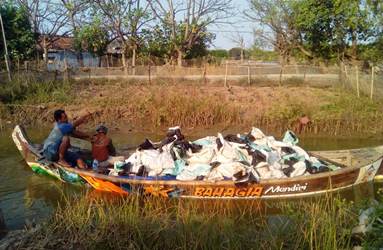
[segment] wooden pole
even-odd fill
[[[345,64],[344,67],[346,79],[347,81],[349,79],[348,70],[347,72],[347,67]]]
[[[64,51],[64,81],[66,82],[68,79],[68,68],[67,59]]]
[[[251,83],[250,69],[250,64],[248,60],[248,68],[247,66],[248,70],[248,84],[250,87]]]
[[[372,101],[373,97],[374,82],[374,70],[375,72],[374,66],[372,66],[371,71],[371,89],[370,98]]]
[[[151,84],[151,65],[149,61],[148,68],[148,76],[149,84]]]
[[[351,82],[349,76],[347,68],[347,66],[345,63],[344,67],[345,75],[345,79],[344,83],[345,82],[343,86],[346,87],[351,87],[349,86],[353,84],[349,83]]]
[[[344,88],[344,76],[343,74],[344,64],[342,60],[339,66],[339,80],[341,84],[341,87]]]
[[[307,71],[306,65],[303,65],[304,74],[304,78],[303,81],[306,82],[306,69]]]
[[[110,56],[106,55],[106,60],[107,74],[108,82],[110,82],[110,76],[109,78],[110,73],[109,66],[110,68],[109,57]]]
[[[283,63],[280,68],[280,73],[279,82],[279,86],[280,88],[282,84],[282,80],[283,68]]]
[[[204,64],[203,75],[203,79],[205,86],[207,83],[207,77],[206,79],[207,70],[206,63]]]
[[[6,40],[4,28],[1,13],[0,16],[0,23],[3,36],[3,40],[5,52],[4,58],[5,57],[6,68],[8,73],[8,78],[10,82],[11,80],[11,75],[9,59],[7,47],[7,42]]]
[[[356,80],[357,94],[358,99],[360,97],[359,82],[359,73],[358,66],[356,66]]]
[[[226,60],[225,72],[224,87],[227,87],[227,81],[228,67],[228,63]]]

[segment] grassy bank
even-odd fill
[[[84,197],[69,199],[57,209],[53,217],[36,232],[21,242],[20,248],[28,247],[34,249],[126,249],[294,249],[348,249],[352,247],[351,230],[356,223],[357,215],[352,203],[334,197],[324,197],[320,199],[304,201],[297,201],[293,203],[277,202],[266,204],[255,201],[243,203],[226,201],[222,202],[212,201],[167,200],[151,198],[128,197],[107,199],[88,195]],[[271,210],[275,215],[266,216]]]
[[[53,110],[57,108],[65,108],[72,117],[76,117],[85,110],[97,111],[93,123],[105,122],[113,128],[125,123],[135,127],[153,128],[180,125],[185,128],[206,127],[218,125],[244,127],[257,126],[270,131],[283,131],[288,128],[294,128],[297,119],[304,114],[309,116],[312,122],[304,131],[308,133],[338,135],[345,135],[358,133],[367,134],[383,134],[383,103],[370,100],[366,97],[356,98],[355,95],[344,90],[329,88],[312,88],[287,82],[282,87],[252,86],[233,86],[229,89],[222,87],[219,83],[203,85],[197,82],[190,81],[179,83],[173,83],[164,79],[159,79],[150,85],[146,82],[99,80],[90,80],[74,82],[38,82],[34,81],[24,82],[20,80],[0,86],[0,117],[3,124],[7,121],[14,123],[21,122],[25,124],[50,123]]]

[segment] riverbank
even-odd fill
[[[87,110],[96,112],[90,125],[104,123],[113,128],[139,129],[156,130],[170,126],[179,125],[186,129],[203,129],[211,127],[234,127],[247,130],[251,126],[256,126],[266,131],[282,132],[289,128],[294,130],[299,117],[306,115],[311,119],[310,124],[303,129],[302,133],[333,135],[383,135],[383,103],[378,101],[372,101],[366,97],[357,98],[354,94],[342,89],[309,87],[300,83],[295,84],[290,82],[280,87],[259,86],[255,85],[250,86],[232,85],[229,89],[217,84],[211,83],[204,85],[191,81],[177,83],[162,81],[150,85],[146,82],[133,82],[125,80],[104,80],[106,79],[69,82],[31,82],[27,83],[15,82],[11,85],[0,87],[0,114],[1,122],[0,127],[4,127],[8,124],[22,123],[28,125],[50,125],[52,121],[52,111],[58,108],[64,108],[71,117],[76,117]]]

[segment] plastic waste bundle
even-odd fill
[[[164,139],[159,143],[154,143],[147,139],[137,149],[124,163],[129,165],[129,175],[156,177],[169,176],[178,180],[202,180],[209,181],[232,180],[238,182],[258,181],[261,179],[293,177],[318,173],[337,169],[338,168],[309,155],[305,150],[297,146],[299,139],[292,131],[286,131],[282,141],[278,141],[274,137],[265,135],[260,129],[253,127],[248,134],[228,135],[224,136],[220,133],[216,136],[208,136],[192,142],[186,140],[178,126],[169,129]],[[109,174],[118,175],[122,169],[115,165],[114,171]]]

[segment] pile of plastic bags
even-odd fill
[[[285,178],[313,174],[337,169],[337,167],[311,156],[304,150],[297,145],[298,139],[292,131],[287,131],[282,141],[277,141],[273,136],[266,136],[259,128],[253,128],[248,134],[228,135],[224,136],[220,133],[216,136],[205,137],[192,142],[187,141],[181,132],[179,127],[169,128],[166,138],[160,143],[156,144],[147,139],[137,149],[124,163],[116,163],[114,169],[108,174],[123,176],[166,177],[184,181],[197,180],[215,181],[226,180],[231,180],[238,182],[259,181],[260,179]]]

